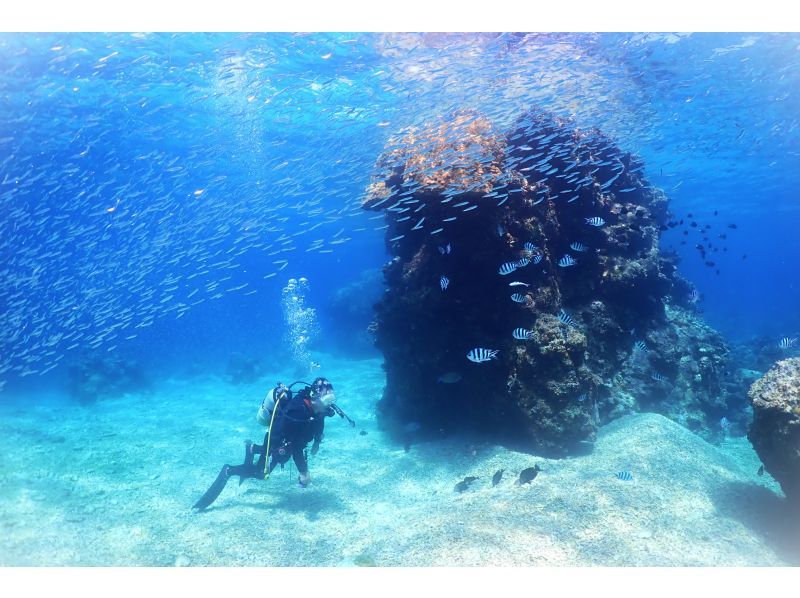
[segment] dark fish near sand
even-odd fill
[[[519,475],[518,484],[522,485],[523,484],[529,483],[535,479],[541,470],[537,464],[533,467],[522,470]]]
[[[474,476],[467,476],[461,481],[457,483],[454,487],[454,491],[459,493],[463,492],[468,489],[469,485],[478,478]]]
[[[504,469],[500,469],[493,475],[492,480],[492,487],[496,486],[501,480],[503,475]]]
[[[462,375],[457,372],[448,372],[443,374],[438,377],[437,382],[447,384],[453,384],[458,382],[462,379]]]
[[[763,476],[764,472],[764,467],[765,466],[761,465],[758,470],[757,473],[758,476]]]

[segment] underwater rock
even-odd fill
[[[781,486],[788,500],[800,508],[800,358],[791,358],[779,362],[751,386],[749,396],[753,407],[754,417],[748,434],[748,438],[762,461],[765,469]]]
[[[147,391],[151,389],[151,383],[142,367],[135,361],[111,355],[98,355],[86,353],[80,356],[74,363],[69,366],[67,388],[70,396],[82,403],[91,403],[101,399],[118,396],[130,392]]]
[[[685,299],[689,285],[677,276],[674,257],[659,254],[659,234],[668,218],[666,196],[643,180],[643,162],[618,148],[598,130],[576,130],[570,123],[538,110],[523,114],[507,134],[494,129],[486,117],[463,110],[426,127],[411,128],[394,138],[377,162],[376,172],[361,206],[385,212],[387,249],[394,257],[384,268],[385,292],[376,306],[375,345],[384,353],[387,384],[379,408],[382,421],[420,421],[430,429],[480,431],[500,441],[519,440],[536,450],[564,455],[593,440],[599,423],[622,413],[619,403],[630,404],[630,395],[640,396],[642,406],[665,412],[689,412],[701,429],[716,406],[726,403],[719,379],[727,351],[721,339],[688,310],[671,305],[673,291]],[[474,347],[498,351],[496,358],[476,364],[465,357]],[[643,363],[628,365],[637,339],[649,345]],[[436,384],[443,371],[461,376],[458,386]]]
[[[227,380],[236,385],[255,383],[264,373],[264,369],[260,361],[256,358],[248,356],[239,352],[234,352],[229,357],[225,373]]]
[[[328,332],[322,340],[328,350],[339,353],[344,352],[360,356],[367,355],[375,355],[374,340],[368,329],[373,317],[373,306],[380,298],[383,292],[383,277],[381,269],[367,269],[355,280],[334,290],[330,296],[327,306],[327,315],[335,321],[335,334]]]

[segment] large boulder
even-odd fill
[[[422,433],[441,434],[457,428],[483,432],[504,443],[516,438],[529,448],[559,454],[579,451],[594,440],[598,425],[639,407],[671,415],[679,413],[699,431],[725,411],[725,397],[720,382],[727,354],[723,341],[684,306],[691,287],[676,274],[675,259],[659,252],[659,237],[668,224],[667,197],[643,178],[643,163],[597,130],[578,130],[570,123],[543,112],[523,113],[508,131],[499,131],[483,116],[463,111],[421,128],[410,129],[388,143],[363,202],[363,208],[385,213],[387,251],[395,257],[384,267],[385,292],[376,306],[375,341],[384,355],[387,383],[380,409],[384,421],[418,422]],[[466,356],[474,349],[493,349],[493,357],[477,364]]]
[[[800,507],[800,358],[791,358],[779,362],[751,386],[749,396],[754,412],[753,422],[748,433],[748,437],[762,461],[766,470],[779,482],[788,499]]]

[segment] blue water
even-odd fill
[[[204,374],[230,377],[231,354],[259,360],[258,375],[276,375],[293,367],[292,338],[281,303],[289,279],[308,278],[304,305],[314,310],[316,328],[309,343],[312,357],[334,353],[337,361],[380,357],[364,333],[381,290],[379,269],[392,257],[386,250],[382,215],[359,207],[379,155],[406,128],[422,125],[456,109],[476,109],[502,131],[534,104],[585,128],[595,127],[644,160],[646,180],[668,193],[673,219],[709,224],[715,267],[707,267],[697,254],[698,231],[680,225],[663,233],[662,247],[681,256],[680,274],[699,288],[704,319],[731,341],[800,336],[797,224],[800,220],[800,34],[246,34],[57,34],[0,34],[0,402],[21,407],[48,397],[69,397],[70,368],[89,354],[133,364],[152,384]],[[359,285],[342,299],[335,296],[350,285]]]

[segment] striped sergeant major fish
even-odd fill
[[[647,351],[647,347],[645,343],[641,340],[637,340],[634,344],[634,352],[645,352]]]
[[[562,308],[559,312],[558,317],[559,321],[563,324],[567,326],[576,327],[576,323],[572,317]]]
[[[617,473],[616,473],[615,477],[620,480],[623,481],[630,481],[634,480],[632,474],[628,471],[621,471]]]
[[[651,379],[659,383],[667,381],[667,379],[661,374],[657,372],[653,372],[651,375]]]
[[[592,226],[599,227],[603,226],[605,223],[604,219],[598,216],[594,216],[596,217],[587,218],[585,219],[586,223]]]
[[[511,295],[511,299],[516,302],[519,303],[525,303],[529,301],[529,299],[527,296],[520,293],[515,293]]]
[[[523,267],[527,266],[530,262],[530,259],[526,258],[522,258],[516,262],[517,266],[519,267]]]
[[[574,242],[570,244],[570,248],[578,252],[583,252],[587,251],[588,247],[585,245],[579,242]]]
[[[442,275],[440,278],[440,286],[442,291],[446,290],[448,288],[449,284],[449,280],[446,276]]]
[[[503,275],[507,275],[515,271],[518,267],[518,262],[506,262],[500,266],[499,271],[498,269],[499,274]]]
[[[566,253],[558,262],[558,266],[563,267],[561,268],[574,266],[578,262],[573,257]]]
[[[515,339],[522,340],[530,340],[533,336],[533,331],[520,327],[514,329],[512,335]]]
[[[780,349],[789,349],[795,346],[797,342],[797,338],[784,337],[780,339],[779,344]]]
[[[532,243],[530,242],[525,242],[523,245],[524,252],[529,253],[527,254],[532,254],[537,251],[538,251],[538,247]]]
[[[500,350],[495,350],[484,348],[473,348],[466,355],[469,360],[477,363],[481,363],[489,361],[492,359],[497,359],[497,355]]]

